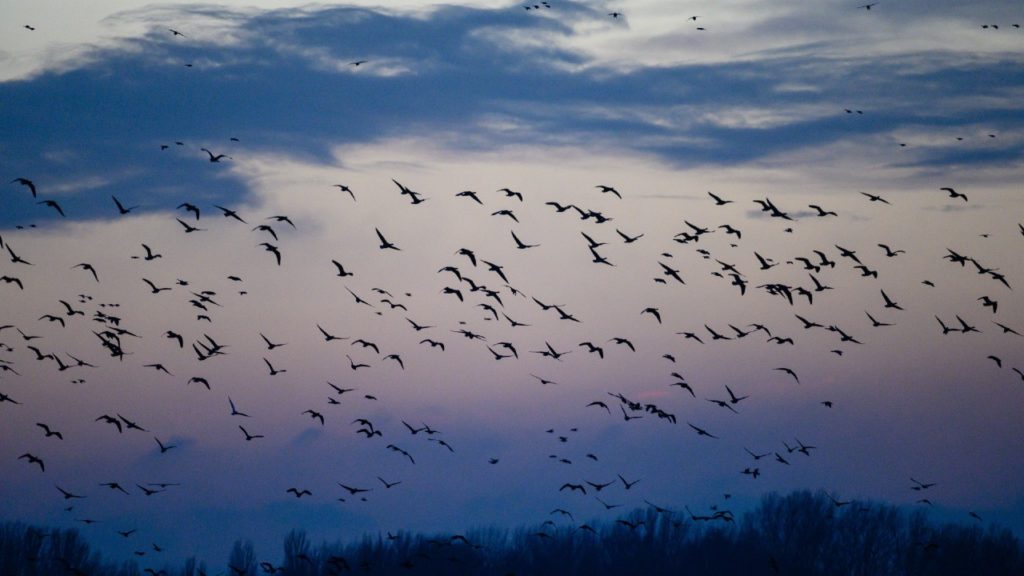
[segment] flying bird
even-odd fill
[[[224,159],[233,159],[225,154],[220,154],[214,155],[214,153],[209,150],[205,148],[201,148],[200,150],[206,152],[209,158],[209,162],[213,163],[217,163]]]
[[[954,189],[949,187],[944,187],[939,190],[944,191],[948,193],[950,199],[954,199],[959,198],[965,202],[969,201],[966,195],[958,192]]]
[[[375,228],[376,234],[380,241],[379,249],[383,250],[388,249],[399,251],[400,249],[395,245],[387,240],[383,235],[379,229]]]
[[[127,208],[121,203],[117,197],[112,195],[111,197],[117,208],[120,215],[124,215],[128,214],[133,210],[140,207],[138,206],[132,206]]]
[[[9,183],[16,183],[24,186],[28,188],[31,193],[33,198],[37,197],[37,189],[33,181],[25,178],[20,177],[14,179]]]
[[[37,202],[37,204],[44,205],[48,207],[53,208],[62,217],[66,216],[62,208],[56,201],[48,199],[43,201]]]

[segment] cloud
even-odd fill
[[[117,177],[119,198],[172,197],[187,189],[216,190],[222,202],[245,191],[201,163],[200,146],[228,151],[275,150],[325,159],[339,141],[368,143],[390,137],[430,137],[454,150],[536,145],[622,148],[656,156],[677,166],[736,165],[813,155],[832,148],[855,158],[874,153],[913,173],[953,162],[964,167],[1008,165],[1024,154],[1012,102],[1019,89],[1010,72],[1020,64],[1006,53],[966,52],[940,55],[897,51],[880,60],[852,50],[827,56],[788,52],[711,63],[692,59],[619,68],[586,47],[594,35],[623,33],[602,12],[568,3],[556,17],[533,18],[510,9],[446,7],[414,12],[390,12],[348,7],[259,10],[169,6],[134,10],[109,17],[112,26],[140,22],[149,33],[89,48],[85,56],[52,72],[0,85],[13,131],[0,139],[19,175],[36,175],[43,190],[63,191],[62,181],[83,183],[82,192],[100,191],[94,166],[101,165]],[[784,34],[803,23],[787,23],[784,9],[758,33]],[[70,205],[75,216],[100,216],[97,201]],[[165,22],[188,24],[195,37],[172,37]],[[647,4],[631,15],[630,35],[648,10],[660,15],[657,4]],[[79,134],[73,149],[57,133],[71,121]],[[7,213],[6,222],[21,221],[42,213],[26,208]],[[967,76],[986,79],[983,94]],[[388,35],[402,40],[383,44],[372,40]],[[974,138],[978,132],[997,133],[998,139]],[[864,115],[844,115],[843,108],[863,109]],[[948,138],[953,134],[969,134],[964,142]],[[766,18],[757,10],[744,18]]]

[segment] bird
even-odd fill
[[[188,202],[183,202],[177,206],[177,209],[183,209],[194,214],[196,220],[200,220],[200,209],[196,206]]]
[[[523,196],[521,192],[515,191],[508,188],[503,188],[498,190],[498,192],[503,192],[507,198],[515,198],[522,202],[523,202]]]
[[[34,464],[39,466],[41,472],[45,472],[45,465],[42,459],[30,453],[25,452],[17,458],[20,460],[27,460],[27,463],[31,465]]]
[[[687,422],[688,426],[694,430],[699,436],[705,436],[714,439],[719,439],[718,437],[695,425],[691,423]]]
[[[879,321],[872,316],[869,312],[865,311],[865,313],[869,319],[872,323],[872,327],[881,327],[892,326],[892,323],[887,323]]]
[[[353,191],[351,190],[349,186],[341,184],[335,184],[332,186],[339,188],[340,191],[348,193],[355,202],[356,198]]]
[[[881,290],[881,294],[885,303],[884,308],[892,308],[900,311],[904,310],[899,304],[889,298],[889,297],[884,290]]]
[[[426,201],[421,194],[411,190],[409,188],[393,179],[392,180],[400,189],[400,194],[410,196],[411,204],[415,205]]]
[[[330,342],[336,340],[345,340],[349,337],[340,337],[332,334],[326,331],[323,327],[318,324],[315,324],[318,330],[324,338],[325,342]]]
[[[278,374],[287,372],[287,369],[275,369],[275,368],[268,359],[264,358],[262,359],[268,368],[270,376],[275,376]]]
[[[732,200],[726,200],[710,191],[706,192],[712,199],[715,203],[716,206],[722,206],[735,202]]]
[[[248,223],[238,215],[236,211],[218,205],[214,205],[214,207],[221,211],[223,217],[227,218],[231,218],[241,223],[246,224]]]
[[[246,441],[251,441],[257,439],[264,438],[264,435],[256,434],[252,434],[247,431],[246,428],[239,424],[239,428],[243,433]]]
[[[880,202],[884,203],[888,205],[891,203],[879,195],[874,195],[869,193],[863,192],[859,192],[868,198],[872,202]]]
[[[151,291],[154,295],[164,291],[169,291],[172,289],[169,287],[157,287],[153,282],[146,278],[142,278],[143,282],[150,286]]]
[[[351,344],[352,346],[359,345],[365,348],[372,348],[376,354],[380,354],[380,351],[378,345],[374,343],[360,338],[352,341]]]
[[[250,417],[248,414],[238,411],[233,401],[230,396],[228,398],[231,411],[230,415],[233,416]]]
[[[510,218],[514,221],[518,223],[519,221],[512,210],[506,209],[502,209],[496,211],[492,213],[492,216],[506,216]]]
[[[57,489],[63,496],[65,500],[79,499],[83,499],[86,497],[81,495],[75,494],[62,488],[58,485],[54,485]]]
[[[286,494],[287,493],[293,494],[296,498],[300,498],[304,496],[312,496],[312,492],[307,489],[300,489],[293,487],[291,487],[286,490]]]
[[[940,191],[944,191],[948,193],[950,199],[954,199],[959,198],[965,202],[969,201],[966,195],[962,193],[958,193],[955,189],[948,187],[940,188]]]
[[[466,197],[471,199],[477,203],[483,206],[483,203],[478,196],[476,192],[469,190],[465,190],[455,194],[456,197]]]
[[[596,353],[600,358],[604,359],[604,352],[603,348],[599,347],[588,341],[582,342],[578,346],[586,348],[589,353]]]
[[[268,351],[272,351],[276,348],[281,347],[286,345],[286,343],[274,343],[269,340],[263,333],[259,333],[259,335],[264,342],[266,343]]]
[[[338,485],[345,490],[351,495],[354,496],[358,494],[372,491],[372,489],[367,489],[349,486],[341,483],[337,482]]]
[[[788,374],[798,383],[801,383],[795,371],[790,368],[786,367],[778,367],[773,370],[784,372]]]
[[[571,492],[579,492],[586,496],[586,488],[581,484],[572,483],[566,482],[559,488],[559,492],[563,491],[567,489]]]
[[[161,454],[165,453],[172,449],[177,447],[177,445],[169,444],[171,445],[165,445],[159,438],[154,436],[154,440],[155,440],[159,448]]]
[[[12,180],[10,183],[15,183],[19,184],[28,188],[33,198],[37,198],[37,189],[33,181],[23,177],[19,177]]]
[[[608,186],[604,185],[597,185],[596,187],[603,193],[609,193],[614,195],[620,199],[622,198],[621,194],[613,187]]]
[[[275,258],[277,265],[280,266],[282,261],[282,256],[277,246],[265,242],[258,245],[261,246],[267,251],[273,254]]]
[[[55,201],[51,199],[47,199],[36,203],[42,205],[52,208],[62,217],[66,217],[65,213],[59,204]]]
[[[993,314],[997,312],[998,306],[998,301],[993,300],[988,296],[983,296],[976,299],[981,302],[984,307],[987,307],[992,309]]]
[[[233,159],[225,154],[220,154],[214,155],[214,153],[209,150],[205,148],[200,148],[200,150],[206,152],[209,158],[209,162],[214,163],[218,163],[224,159]]]
[[[724,385],[730,398],[729,402],[732,404],[737,404],[741,401],[749,397],[749,395],[746,395],[737,397],[733,392],[728,385]]]
[[[521,241],[517,236],[514,231],[511,231],[511,234],[515,242],[518,249],[523,250],[539,246],[539,244],[526,244]]]
[[[46,438],[53,437],[63,440],[63,435],[58,431],[53,430],[46,424],[38,421],[35,425],[43,430]]]
[[[635,242],[644,236],[642,233],[635,236],[630,236],[617,229],[616,231],[626,244],[630,244]]]
[[[191,225],[184,221],[179,218],[176,218],[176,221],[183,227],[186,234],[187,234],[199,231],[205,231],[205,229],[199,228],[195,226]]]
[[[139,206],[132,206],[127,208],[121,203],[117,197],[112,195],[111,197],[117,208],[120,215],[126,215],[130,213],[133,209],[139,208]]]
[[[370,366],[369,364],[361,363],[357,363],[347,354],[346,357],[349,361],[351,370],[355,371],[361,368],[369,368]]]
[[[401,250],[396,245],[386,240],[386,239],[383,235],[379,229],[375,228],[376,234],[380,240],[380,244],[379,249],[383,250],[388,249],[397,251]]]

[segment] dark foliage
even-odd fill
[[[236,542],[224,568],[209,572],[192,558],[185,561],[182,568],[139,566],[133,561],[118,565],[102,561],[75,530],[45,530],[13,522],[0,524],[0,575],[9,576],[87,575],[92,576],[141,576],[148,573],[172,576],[285,574],[291,576],[318,576],[350,573],[445,575],[474,574],[589,575],[601,574],[692,575],[882,576],[889,575],[1024,575],[1024,546],[1011,532],[1003,528],[931,523],[922,511],[907,513],[891,505],[857,501],[837,503],[825,494],[805,492],[765,496],[758,507],[739,520],[726,510],[705,517],[648,508],[592,527],[562,519],[536,527],[511,531],[493,528],[448,535],[393,534],[363,537],[360,542],[311,545],[303,531],[293,531],[285,537],[282,562],[260,560],[250,542]]]

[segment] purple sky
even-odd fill
[[[606,518],[646,502],[696,513],[717,504],[741,511],[766,492],[805,488],[928,508],[939,518],[973,523],[967,512],[1024,531],[1021,401],[1024,390],[1024,309],[1017,294],[1024,276],[1024,202],[1020,199],[1024,33],[1002,2],[920,11],[911,2],[865,10],[834,2],[805,13],[749,1],[732,9],[653,1],[633,5],[557,3],[537,14],[517,4],[372,9],[163,5],[116,13],[97,8],[78,29],[21,6],[4,9],[0,66],[3,276],[22,282],[1,283],[0,392],[15,402],[0,402],[0,518],[81,527],[109,556],[125,558],[157,541],[173,559],[195,554],[220,564],[234,539],[250,538],[269,556],[290,528],[306,528],[317,542],[403,529],[437,531],[541,523],[559,506],[581,519]],[[96,333],[119,328],[124,358],[113,358]],[[583,495],[558,488],[587,481],[612,486]],[[222,344],[224,354],[200,360],[192,345]],[[102,414],[146,428],[120,432]],[[414,205],[392,179],[426,199]],[[766,199],[791,221],[760,211]],[[376,229],[401,249],[382,251]],[[338,483],[373,490],[352,498]],[[765,286],[794,290],[792,304]],[[65,502],[57,486],[86,498]],[[199,206],[201,217],[176,207],[185,202]],[[202,148],[231,157],[214,164]],[[292,487],[313,492],[300,500],[285,491]],[[316,325],[345,340],[326,342]],[[142,243],[162,257],[146,262]],[[354,275],[339,279],[333,259]],[[635,411],[617,396],[653,409]],[[915,491],[911,478],[936,486]],[[64,436],[47,438],[40,422]],[[754,252],[775,264],[764,270]]]

